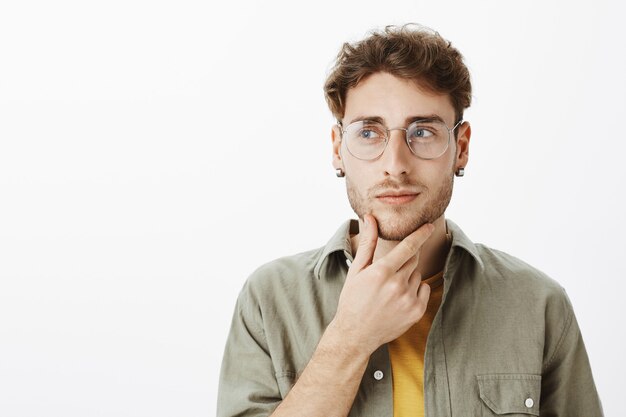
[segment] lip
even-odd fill
[[[417,198],[420,193],[412,191],[404,190],[395,190],[391,191],[384,192],[376,196],[376,199],[384,203],[397,205],[398,204],[405,204],[410,202]]]

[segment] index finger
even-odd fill
[[[396,271],[400,269],[411,257],[417,254],[425,242],[430,236],[436,227],[429,223],[423,225],[404,239],[384,257],[380,260],[386,263]]]

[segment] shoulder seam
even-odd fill
[[[249,287],[247,282],[241,295],[245,296],[248,299],[243,302],[238,302],[239,308],[238,306],[239,313],[242,317],[245,324],[250,330],[254,332],[255,336],[262,338],[262,341],[265,346],[269,346],[267,340],[264,327],[262,324],[257,323],[257,318],[255,314],[251,311],[252,304],[250,301],[251,296]],[[260,310],[260,306],[256,305]],[[263,320],[261,315],[260,319]]]
[[[565,336],[569,330],[571,326],[573,320],[574,313],[572,308],[568,308],[569,315],[568,316],[554,351],[550,358],[547,362],[543,367],[543,372],[551,365],[560,349],[562,347]],[[563,293],[565,291],[562,289]]]

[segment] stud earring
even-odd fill
[[[463,167],[459,167],[461,168],[458,168],[455,174],[458,177],[463,177],[465,173],[465,169]]]
[[[337,168],[336,171],[336,176],[340,178],[345,177],[345,173],[342,168]]]

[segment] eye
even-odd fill
[[[421,145],[431,145],[436,143],[445,142],[447,138],[447,129],[444,124],[437,122],[416,122],[409,126],[407,134],[410,142]]]
[[[380,137],[380,133],[377,129],[368,127],[363,127],[359,132],[359,137],[363,139],[376,139]]]
[[[430,138],[435,135],[434,134],[434,133],[428,129],[423,127],[419,127],[414,130],[412,136],[411,134],[411,138],[419,139],[423,139]]]

